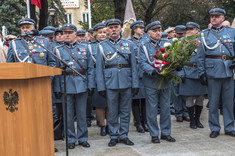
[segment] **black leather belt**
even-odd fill
[[[206,58],[216,59],[229,60],[233,60],[233,57],[231,56],[224,55],[220,56],[216,55],[206,55]]]
[[[105,65],[105,69],[110,68],[129,68],[132,66],[129,64],[125,64],[117,63],[119,64]]]
[[[71,75],[78,76],[78,74],[73,71],[64,71],[63,70],[62,75]],[[83,75],[85,75],[86,71],[85,73],[85,70],[75,70],[78,72]]]

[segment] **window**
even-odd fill
[[[72,24],[72,14],[66,14],[67,16],[67,22]]]
[[[88,21],[88,13],[83,13],[83,23],[89,22]]]

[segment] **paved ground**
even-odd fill
[[[208,108],[204,107],[201,118],[202,123],[205,128],[199,129],[194,130],[189,128],[189,122],[184,121],[183,123],[179,123],[175,121],[175,117],[173,115],[171,116],[172,122],[172,136],[176,139],[176,143],[171,143],[161,140],[160,144],[151,144],[151,138],[148,133],[137,133],[134,126],[132,121],[130,125],[130,129],[129,138],[136,144],[133,146],[127,146],[122,144],[118,144],[114,147],[108,147],[109,137],[107,136],[103,137],[99,135],[99,127],[95,125],[95,121],[92,122],[93,126],[88,129],[89,133],[89,137],[88,142],[90,143],[91,147],[87,149],[77,145],[74,150],[69,150],[69,156],[133,156],[137,156],[141,155],[146,156],[156,155],[165,156],[235,156],[235,138],[230,137],[224,135],[223,125],[221,128],[220,136],[215,139],[209,138],[210,131],[208,125]],[[54,156],[65,156],[65,141],[56,141],[55,144],[59,151]],[[223,124],[223,119],[220,114],[220,123]]]

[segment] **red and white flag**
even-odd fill
[[[41,0],[31,0],[31,4],[36,5],[40,10],[41,8]]]

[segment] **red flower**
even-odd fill
[[[160,48],[160,50],[163,54],[164,53],[167,51],[163,48]]]
[[[156,55],[153,57],[156,59],[158,59],[158,56]]]
[[[163,55],[164,59],[166,59],[168,55],[167,53]]]
[[[165,65],[170,64],[168,62],[162,61],[162,64]]]
[[[156,54],[161,53],[158,51],[156,51]]]
[[[200,43],[198,39],[196,43],[196,40],[194,43],[197,45]]]

